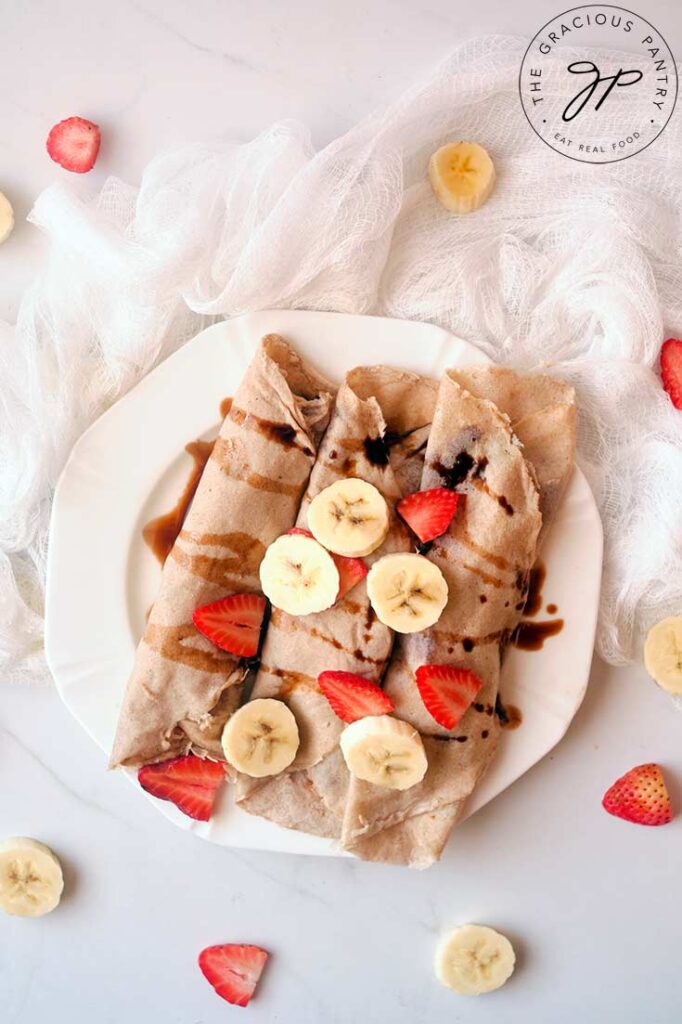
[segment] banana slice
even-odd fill
[[[379,547],[386,537],[389,527],[389,516],[387,503],[379,491],[367,482],[354,477],[338,481],[323,490],[312,500],[307,515],[309,528],[320,545],[337,554],[352,557],[361,557],[369,554]]]
[[[481,206],[488,198],[494,185],[495,175],[494,165],[487,151],[478,144],[463,141],[446,145],[437,150],[430,159],[428,173],[434,191],[438,199],[447,209],[460,214],[472,212]]]
[[[422,555],[411,553],[399,553],[384,556],[374,563],[367,577],[367,589],[371,604],[380,621],[399,633],[412,633],[425,629],[437,622],[448,600],[448,589],[447,584],[439,568]]]
[[[369,716],[357,720],[345,728],[340,738],[340,747],[349,771],[354,776],[384,788],[404,790],[420,782],[425,775],[428,765],[421,737],[417,730],[408,723],[389,716]]]
[[[0,908],[10,915],[36,917],[49,913],[59,904],[64,885],[61,865],[54,853],[46,846],[34,839],[23,837],[12,837],[0,843]]]
[[[645,667],[656,683],[671,694],[682,695],[682,616],[673,616],[664,619],[651,628],[645,641],[644,654]]]
[[[296,719],[286,704],[273,698],[261,698],[250,701],[237,710],[226,724],[222,734],[222,747],[227,761],[239,771],[251,777],[260,778],[278,774],[290,765],[294,759],[300,743]]]
[[[490,927],[475,925],[463,925],[453,931],[442,940],[437,949],[435,959],[435,973],[441,983],[462,995],[478,995],[492,991],[502,986],[512,974],[515,964],[515,955],[513,947],[507,938]]]
[[[261,585],[264,593],[270,600],[273,606],[295,616],[304,615],[324,610],[334,605],[339,589],[339,573],[331,555],[315,539],[299,534],[288,534],[280,537],[269,546],[261,563],[260,570]]]
[[[14,215],[12,205],[4,194],[0,191],[0,244],[4,242],[8,238],[12,231],[14,226]]]

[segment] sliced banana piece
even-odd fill
[[[248,702],[236,711],[226,724],[222,734],[222,747],[227,761],[239,771],[251,777],[260,778],[278,774],[290,765],[294,759],[300,743],[296,719],[286,704],[273,698],[260,698]]]
[[[268,547],[260,567],[260,578],[263,591],[274,607],[296,616],[304,615],[324,610],[334,605],[339,589],[339,573],[331,555],[313,538],[297,534],[288,534],[280,537]]]
[[[493,162],[487,152],[480,144],[462,141],[445,145],[436,151],[430,159],[428,173],[434,191],[439,200],[448,210],[461,214],[469,213],[477,209],[488,199],[495,181],[495,172]]]
[[[0,908],[10,915],[36,917],[49,913],[59,905],[64,885],[62,870],[59,860],[49,848],[36,840],[25,837],[12,837],[0,843]]]
[[[367,591],[373,608],[380,621],[399,633],[413,633],[427,628],[437,622],[448,600],[448,589],[447,584],[439,568],[425,557],[414,553],[398,553],[384,556],[374,563],[367,577]]]
[[[0,191],[0,244],[4,242],[12,232],[14,225],[14,215],[12,205],[4,194]]]
[[[507,938],[490,927],[470,924],[461,926],[443,938],[437,949],[435,959],[435,973],[441,983],[462,995],[478,995],[492,991],[502,986],[512,974],[515,964],[515,955],[513,947]]]
[[[682,616],[671,616],[662,620],[651,628],[646,638],[644,649],[644,660],[646,669],[656,683],[671,694],[682,695]]]
[[[320,544],[336,554],[352,557],[361,557],[369,554],[379,547],[387,535],[389,527],[389,515],[387,503],[381,493],[371,483],[355,478],[349,478],[336,482],[323,490],[312,500],[307,515],[309,529]]]
[[[421,781],[425,775],[428,765],[422,739],[417,730],[409,723],[387,716],[370,716],[357,720],[345,728],[340,738],[340,747],[349,772],[356,777],[385,788],[400,790],[408,789]]]

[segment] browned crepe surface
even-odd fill
[[[343,670],[380,682],[394,642],[391,630],[376,619],[368,600],[366,586],[363,580],[340,603],[321,613],[298,618],[273,609],[252,697],[276,697],[286,701],[296,716],[302,743],[288,773],[268,779],[252,779],[243,776],[238,780],[237,800],[243,808],[286,826],[329,836],[340,834],[342,800],[348,780],[344,762],[333,756],[343,724],[331,709],[316,683],[320,671]],[[387,553],[411,549],[410,533],[394,511],[406,480],[421,477],[424,449],[436,397],[436,383],[409,373],[381,366],[352,370],[339,392],[332,421],[323,440],[298,517],[298,526],[307,527],[306,510],[313,497],[326,487],[344,477],[358,477],[374,485],[385,496],[391,510],[390,532],[381,547],[365,560],[368,564]]]
[[[159,592],[138,648],[121,712],[110,764],[140,765],[193,751],[222,760],[220,737],[223,725],[237,704],[245,669],[238,659],[212,645],[191,623],[195,608],[235,592],[260,592],[258,569],[267,545],[294,524],[321,437],[328,424],[335,388],[302,360],[285,340],[271,334],[263,339],[236,392],[182,528],[163,569]]]
[[[427,556],[440,566],[449,586],[449,602],[439,622],[429,631],[398,638],[384,686],[395,703],[397,716],[413,723],[423,735],[429,766],[424,782],[404,792],[390,791],[352,778],[346,800],[342,844],[362,858],[425,867],[438,858],[473,789],[489,765],[497,746],[499,726],[495,712],[502,651],[522,612],[528,580],[542,526],[541,507],[549,521],[563,493],[572,468],[575,428],[572,390],[548,377],[525,377],[495,368],[450,371],[443,379],[429,441],[421,487],[451,486],[466,496],[447,534],[436,542]],[[485,684],[456,729],[449,731],[438,725],[424,707],[415,685],[415,669],[426,663],[443,663],[473,670]],[[527,443],[525,451],[517,444],[516,431]],[[537,465],[526,461],[532,453]]]

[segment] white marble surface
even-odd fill
[[[352,862],[225,851],[173,828],[121,777],[106,773],[102,755],[62,707],[53,688],[26,690],[0,685],[0,834],[33,834],[55,847],[66,867],[67,894],[60,910],[39,922],[0,918],[0,1017],[4,1024],[122,1023],[210,1024],[248,1013],[248,1020],[286,1024],[409,1024],[432,1021],[574,1024],[674,1024],[682,1011],[682,973],[679,968],[679,865],[682,848],[682,819],[662,830],[639,829],[608,817],[600,808],[601,793],[616,776],[635,763],[656,759],[668,770],[678,811],[682,809],[681,719],[640,668],[617,672],[597,663],[585,704],[566,739],[553,755],[459,830],[442,863],[424,874]],[[44,154],[44,137],[53,121],[76,112],[100,122],[106,135],[97,169],[77,186],[94,189],[111,172],[135,182],[148,158],[166,146],[219,134],[246,139],[276,118],[293,115],[310,123],[316,144],[323,145],[369,110],[388,101],[458,41],[485,29],[531,33],[562,7],[543,0],[482,0],[467,6],[446,0],[369,0],[347,3],[144,0],[104,4],[90,0],[4,0],[0,72],[0,182],[22,219],[40,189],[64,175]],[[469,920],[494,924],[512,936],[519,953],[519,971],[502,992],[480,1000],[463,1000],[439,987],[430,969],[435,942],[442,929]],[[194,965],[197,952],[210,942],[258,941],[274,953],[257,998],[246,1012],[231,1008],[215,996]],[[41,238],[34,228],[20,223],[10,243],[0,248],[0,317],[14,319],[22,291],[40,268]],[[674,51],[682,48],[682,11],[677,0],[650,0],[637,8],[663,31]]]

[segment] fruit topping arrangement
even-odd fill
[[[262,593],[233,593],[195,609],[192,620],[198,632],[217,648],[241,660],[244,674],[258,664],[271,608],[294,617],[317,615],[344,602],[363,581],[372,616],[398,634],[407,635],[427,630],[438,622],[450,596],[442,571],[421,552],[451,529],[466,496],[446,486],[412,493],[391,507],[378,489],[365,480],[350,477],[324,488],[311,500],[306,513],[307,528],[295,526],[268,545],[258,571]],[[429,768],[421,732],[396,716],[393,702],[377,680],[331,667],[310,680],[342,724],[338,745],[350,775],[382,789],[404,791],[421,783]],[[297,719],[284,699],[260,698],[241,704],[222,729],[221,746],[227,766],[250,778],[268,778],[295,767],[301,741]],[[507,982],[515,969],[515,953],[510,940],[490,927],[466,923],[446,935],[437,946],[434,968],[438,981],[460,995],[471,996],[495,991]],[[0,909],[15,916],[39,917],[56,909],[65,885],[59,860],[48,847],[34,839],[17,837],[0,842]],[[226,777],[226,764],[189,753],[139,768],[138,784],[153,797],[171,803],[195,821],[209,822]],[[478,143],[462,141],[441,146],[431,157],[427,173],[436,198],[448,212],[464,216],[478,210],[492,194],[497,174],[489,153]],[[425,663],[414,670],[414,686],[426,711],[442,730],[455,731],[485,683],[473,672],[456,665]],[[635,824],[658,827],[673,820],[671,802],[661,768],[653,762],[634,767],[608,788],[601,803],[609,814]],[[204,948],[197,959],[202,973],[221,998],[238,1007],[248,1006],[270,954],[257,945],[227,943]],[[49,157],[67,171],[83,174],[94,168],[102,139],[98,125],[81,117],[68,117],[52,127],[45,143]],[[651,627],[643,650],[647,671],[662,689],[682,697],[682,616],[671,616]],[[662,384],[676,409],[682,409],[682,341],[670,337],[661,347],[660,366]],[[414,535],[413,551],[380,550],[395,524]],[[15,225],[11,203],[0,191],[0,244],[9,237]]]

